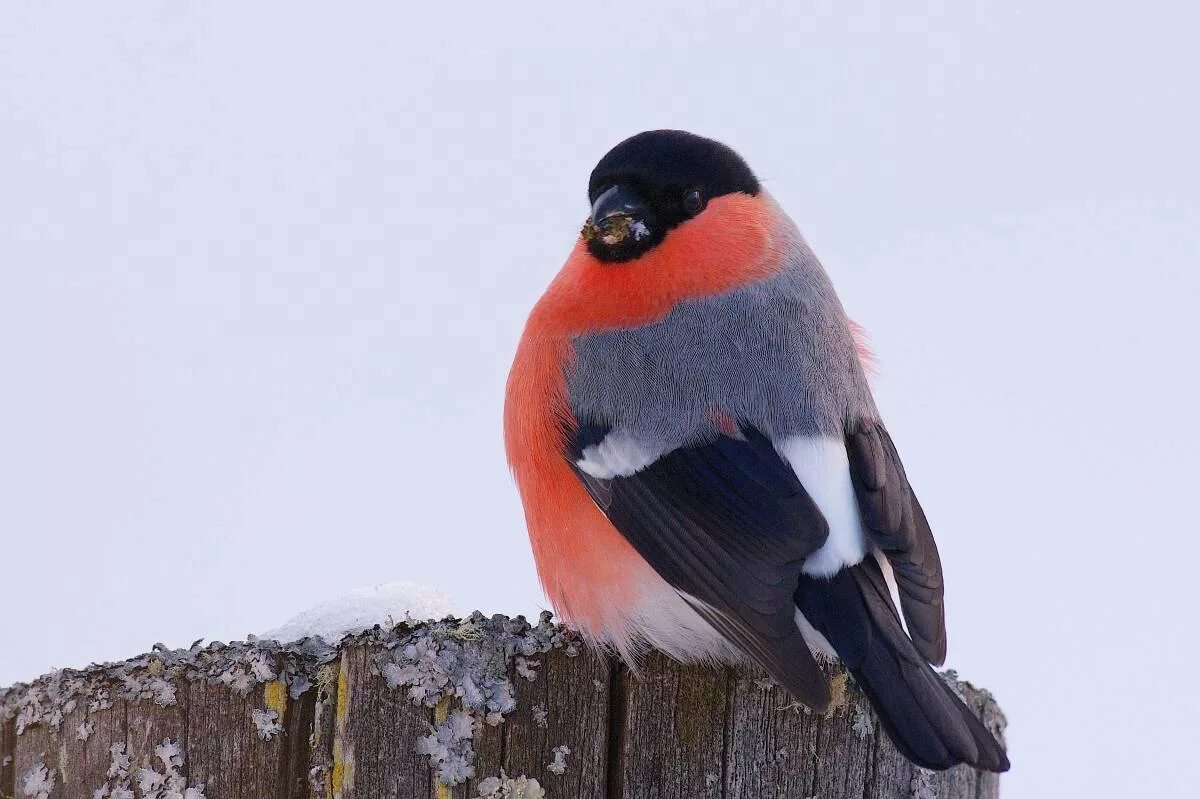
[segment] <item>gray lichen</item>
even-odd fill
[[[44,763],[39,762],[29,769],[21,778],[21,787],[23,795],[32,799],[47,799],[54,789],[55,785],[55,777],[53,772],[47,768]]]
[[[259,738],[263,740],[272,740],[278,733],[282,731],[282,726],[279,720],[279,714],[274,710],[269,710],[255,709],[251,711],[252,722],[254,723]]]
[[[766,691],[770,691],[779,686],[779,683],[767,674],[754,681],[755,686],[761,690]]]
[[[859,737],[864,739],[874,733],[874,721],[872,715],[868,709],[862,705],[855,703],[853,710],[852,729]]]
[[[540,664],[540,661],[526,659],[525,657],[518,655],[515,659],[515,667],[518,675],[527,680],[532,681],[536,680],[537,676],[536,670]]]
[[[477,784],[478,796],[482,799],[545,799],[546,794],[537,779],[521,776],[514,779],[507,777],[502,770],[499,777],[489,777],[482,780]]]
[[[187,649],[170,650],[157,644],[152,652],[123,662],[93,665],[81,670],[64,669],[53,672],[28,683],[22,683],[0,690],[0,720],[16,719],[15,728],[18,736],[37,724],[58,732],[65,717],[82,704],[87,716],[111,707],[114,698],[133,702],[148,701],[164,707],[178,703],[177,691],[184,683],[203,681],[213,685],[224,685],[243,697],[261,684],[280,680],[294,699],[308,690],[320,666],[337,658],[338,650],[317,637],[286,645],[264,639],[227,644],[214,642],[203,648],[198,641]],[[78,736],[89,722],[86,718],[74,732]]]
[[[566,758],[571,752],[570,748],[564,745],[554,746],[552,752],[553,758],[551,763],[547,765],[547,769],[552,773],[560,776],[566,773],[567,767]]]
[[[182,749],[176,740],[165,739],[153,749],[158,764],[150,763],[135,769],[122,741],[110,746],[110,763],[104,783],[93,791],[92,799],[193,799],[205,799],[204,784],[188,786],[187,780],[180,770],[184,764]]]
[[[937,790],[934,779],[934,772],[924,768],[917,767],[911,780],[910,789],[910,794],[913,799],[937,799]]]
[[[446,620],[413,627],[403,627],[389,633],[378,631],[366,634],[370,641],[382,647],[375,664],[392,689],[403,690],[412,703],[440,709],[435,726],[417,742],[417,751],[428,758],[443,785],[456,785],[474,776],[474,735],[483,725],[497,725],[516,708],[515,690],[509,675],[510,666],[523,680],[537,680],[539,663],[534,657],[560,647],[571,657],[580,653],[582,643],[576,634],[554,624],[550,613],[543,613],[535,626],[522,617],[510,618],[498,615],[488,618],[478,612],[461,621]],[[460,707],[452,711],[447,708],[451,701]]]

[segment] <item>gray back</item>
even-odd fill
[[[781,269],[776,275],[718,296],[680,303],[661,322],[630,329],[617,329],[574,338],[575,365],[567,374],[571,408],[579,419],[629,430],[642,440],[668,449],[716,436],[715,411],[751,424],[775,439],[796,434],[841,436],[848,420],[877,417],[847,319],[826,273],[790,219],[780,211],[781,227],[775,240],[784,253]],[[617,268],[639,268],[636,263]]]

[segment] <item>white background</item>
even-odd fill
[[[779,10],[589,3],[570,12],[516,3],[454,13],[390,3],[314,10],[299,4],[4,4],[0,31],[0,685],[65,666],[264,630],[318,600],[381,581],[418,578],[485,612],[535,612],[542,604],[499,434],[503,382],[526,312],[566,256],[584,216],[587,172],[612,144],[641,129],[678,126],[721,139],[740,150],[805,232],[881,359],[876,394],[940,540],[948,581],[951,666],[996,692],[1012,720],[1006,796],[1183,796],[1196,742],[1194,683],[1198,441],[1196,359],[1200,201],[1197,16],[1184,5],[1042,2],[1014,3],[793,3]]]

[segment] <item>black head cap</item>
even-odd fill
[[[760,192],[760,184],[750,168],[738,154],[724,144],[683,131],[659,130],[640,133],[620,143],[606,154],[592,171],[589,183],[589,199],[593,207],[593,215],[584,231],[591,253],[602,261],[617,262],[635,259],[657,245],[672,228],[702,212],[709,201],[716,197],[739,192],[754,196]],[[613,222],[620,223],[614,234]]]

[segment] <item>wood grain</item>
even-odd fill
[[[64,751],[64,760],[67,766],[64,781],[66,796],[84,795],[90,797],[92,792],[106,782],[108,769],[111,762],[111,746],[127,741],[126,718],[126,703],[118,699],[113,705],[105,709],[87,713],[86,703],[81,703],[66,716],[62,728]]]
[[[646,658],[636,674],[628,674],[622,681],[624,712],[619,722],[620,738],[615,777],[620,785],[619,796],[689,799],[696,797],[721,797],[724,771],[725,730],[730,676],[726,670],[673,663],[663,655],[656,653]]]
[[[54,789],[45,799],[66,799],[73,796],[62,777],[63,765],[60,748],[63,743],[61,735],[44,724],[38,724],[27,728],[14,739],[13,764],[15,780],[15,796],[23,798],[23,782],[26,776],[41,763],[54,776]]]
[[[507,775],[536,777],[551,796],[577,797],[581,799],[605,799],[608,750],[610,672],[608,663],[602,658],[587,654],[570,657],[560,649],[540,656],[537,678],[532,682],[513,674],[518,707],[506,720],[503,766]],[[560,775],[546,768],[554,759],[554,748],[565,745],[571,752],[565,757],[566,771]]]
[[[375,650],[368,646],[353,646],[344,651],[339,668],[334,725],[331,799],[377,799],[384,797],[399,799],[424,799],[433,795],[433,777],[425,758],[415,752],[417,738],[429,733],[433,720],[433,710],[413,705],[402,691],[390,689],[374,668]]]

